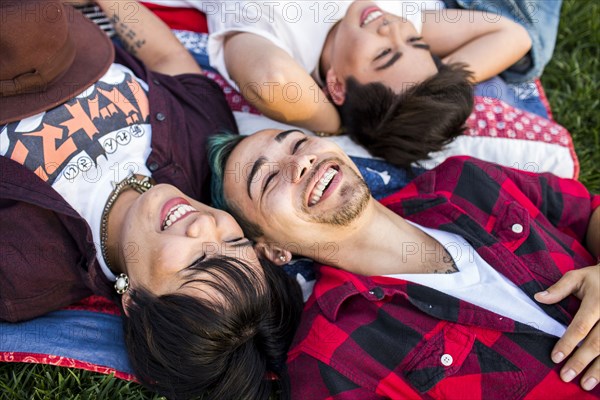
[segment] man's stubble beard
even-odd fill
[[[335,226],[347,226],[352,223],[355,219],[359,217],[367,206],[371,197],[370,191],[364,180],[353,169],[349,168],[346,170],[350,172],[356,180],[356,183],[346,182],[340,189],[340,198],[347,199],[338,210],[329,210],[320,215],[312,215],[311,220],[317,223]]]

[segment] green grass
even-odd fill
[[[600,3],[595,0],[565,0],[562,11],[561,23],[554,58],[545,70],[542,81],[552,107],[555,119],[572,133],[576,149],[581,165],[580,180],[595,192],[600,192],[600,9]],[[54,399],[59,400],[78,399],[161,399],[137,385],[107,376],[84,371],[43,365],[17,364],[0,364],[0,400],[9,399]]]
[[[548,96],[553,112],[554,118],[571,132],[581,167],[580,180],[593,192],[600,193],[600,3],[596,0],[564,0],[558,38],[553,59],[542,75],[542,82]]]
[[[0,366],[0,400],[85,400],[106,399],[115,400],[122,399],[126,400],[147,399],[166,399],[150,392],[135,383],[128,382],[105,375],[74,369],[37,364],[19,364],[7,363]]]

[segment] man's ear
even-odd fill
[[[274,244],[259,242],[254,247],[258,255],[270,261],[275,265],[282,266],[286,264],[291,260],[292,256],[291,252],[280,247]]]
[[[333,68],[329,68],[326,74],[326,80],[327,90],[332,100],[336,105],[340,106],[345,102],[346,88],[345,81],[340,77],[336,73]]]

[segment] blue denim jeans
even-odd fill
[[[528,82],[507,84],[501,77],[497,76],[474,86],[474,95],[496,98],[501,100],[512,106],[538,115],[548,119],[548,113],[546,107],[542,101],[537,87],[534,82]]]
[[[512,19],[526,28],[532,40],[532,48],[528,55],[500,75],[509,83],[518,83],[525,82],[540,76],[545,66],[551,59],[556,41],[562,0],[444,0],[448,8],[459,8],[472,10],[485,11],[503,16]]]

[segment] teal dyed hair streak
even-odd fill
[[[244,136],[228,133],[215,134],[208,139],[208,156],[210,167],[212,172],[211,187],[211,193],[212,205],[217,208],[230,212],[230,208],[224,198],[224,179],[226,163],[232,151],[244,138]]]
[[[229,205],[224,196],[224,181],[227,161],[233,150],[245,137],[244,136],[227,133],[214,135],[208,139],[208,153],[209,163],[212,171],[211,192],[213,206],[230,213],[240,225],[245,234],[251,239],[256,239],[262,236],[262,229],[256,224],[248,220],[237,208],[234,204]],[[236,168],[233,173],[241,174],[242,168]],[[236,179],[243,179],[239,175]]]

